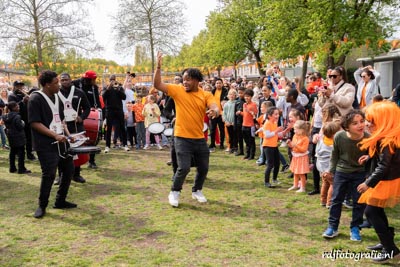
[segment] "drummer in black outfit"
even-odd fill
[[[99,97],[99,89],[96,83],[97,76],[96,72],[92,71],[93,70],[89,70],[87,71],[86,71],[82,78],[73,81],[73,85],[77,88],[81,89],[85,93],[90,104],[90,107],[96,109],[101,108]],[[89,164],[89,168],[97,169],[97,166],[95,162],[95,153],[91,153],[90,155]]]
[[[61,101],[64,105],[64,115],[68,130],[70,134],[77,133],[85,131],[83,121],[89,116],[90,112],[90,105],[86,95],[83,91],[73,85],[69,73],[62,73],[60,76],[61,87],[60,91],[58,95]],[[80,173],[81,169],[80,166],[76,166],[74,170],[73,181],[81,183],[85,183],[86,180],[82,177]]]
[[[62,179],[56,197],[54,208],[62,209],[77,208],[76,204],[66,201],[67,196],[73,174],[74,167],[72,157],[64,155],[60,155],[58,148],[63,148],[66,141],[67,137],[64,133],[65,128],[62,122],[64,118],[63,113],[63,106],[57,95],[59,88],[57,73],[47,70],[41,73],[38,80],[43,89],[32,94],[29,99],[28,110],[28,118],[32,128],[33,146],[37,153],[40,162],[42,173],[39,200],[39,206],[34,214],[34,218],[40,218],[45,215],[52,187],[58,166],[62,172]]]

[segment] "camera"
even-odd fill
[[[127,72],[127,74],[133,78],[137,77],[136,76],[136,74],[134,73]]]

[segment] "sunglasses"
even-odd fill
[[[335,79],[339,76],[337,75],[328,75],[329,78],[333,78]]]

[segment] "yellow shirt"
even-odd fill
[[[204,123],[204,118],[207,107],[212,104],[217,104],[212,94],[200,88],[199,87],[197,92],[186,92],[184,87],[181,85],[167,84],[168,95],[174,99],[176,112],[176,118],[174,131],[174,135],[178,137],[188,138],[195,139],[200,139],[204,138],[203,127]]]
[[[215,91],[214,98],[220,111],[220,114],[222,114],[221,110],[222,111],[221,101],[220,100],[222,92],[222,89],[218,90],[217,88]]]

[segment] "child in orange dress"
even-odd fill
[[[301,193],[305,192],[306,186],[306,178],[305,174],[310,171],[309,166],[309,153],[308,149],[309,143],[309,139],[308,134],[310,130],[310,123],[302,120],[297,120],[294,125],[294,135],[292,141],[288,140],[288,145],[291,149],[292,153],[292,160],[290,166],[290,170],[293,172],[294,176],[293,186],[288,189],[289,190],[299,189],[295,192]],[[299,179],[301,181],[301,185],[298,189]]]

